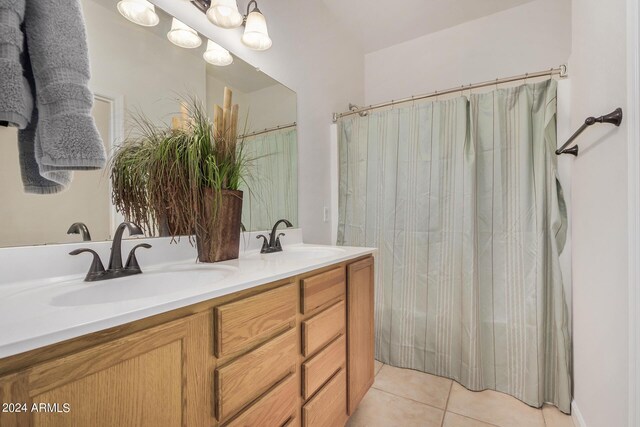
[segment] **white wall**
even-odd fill
[[[627,139],[627,127],[624,121],[620,128],[602,125],[594,127],[580,137],[580,155],[573,163],[572,190],[573,271],[574,377],[574,401],[587,426],[592,427],[627,426],[628,392],[628,296]],[[608,113],[618,106],[625,108],[627,100],[625,0],[574,0],[572,25],[573,47],[569,68],[572,82],[572,124],[575,129],[589,116]]]
[[[116,94],[124,97],[125,108],[130,112],[142,111],[148,117],[158,123],[163,122],[169,124],[172,116],[179,112],[179,105],[174,101],[181,95],[196,95],[204,100],[206,91],[206,65],[200,54],[175,46],[166,39],[166,32],[170,26],[170,21],[166,18],[158,27],[148,28],[136,25],[126,20],[118,13],[114,2],[103,0],[83,0],[82,5],[86,23],[91,69],[90,87],[98,94]],[[131,120],[127,113],[126,123],[130,128]]]
[[[3,225],[0,229],[0,247],[23,246],[41,244],[76,242],[81,240],[79,235],[66,235],[67,230],[72,223],[80,221],[88,225],[93,241],[103,241],[110,238],[110,199],[108,175],[104,170],[74,172],[74,180],[66,191],[50,195],[42,195],[26,194],[23,189],[18,156],[17,129],[0,127],[0,201],[0,220]],[[103,101],[95,101],[93,109],[93,115],[99,132],[105,143],[107,151],[110,145],[111,105]]]
[[[567,62],[571,51],[571,0],[538,0],[508,10],[368,54],[365,58],[365,104],[373,104],[473,83],[548,69]]]
[[[266,17],[273,47],[265,52],[253,52],[240,43],[241,29],[229,30],[220,29],[211,24],[204,15],[188,3],[174,0],[151,0],[156,4],[177,17],[296,92],[298,97],[299,191],[299,217],[305,241],[317,243],[330,243],[331,224],[323,221],[323,206],[330,206],[330,135],[331,113],[346,109],[348,102],[364,102],[364,85],[362,81],[364,61],[362,48],[337,24],[321,1],[282,0],[261,2],[259,7]],[[240,9],[246,9],[246,1],[240,0],[238,4]]]
[[[254,91],[247,94],[248,102],[248,116],[247,129],[249,132],[282,125],[290,124],[296,121],[296,95],[290,90],[282,85],[273,85],[265,88]]]
[[[280,84],[276,84],[250,92],[244,92],[220,80],[211,74],[207,74],[207,91],[206,100],[208,111],[212,112],[215,104],[223,106],[224,88],[229,87],[233,94],[233,103],[239,105],[239,119],[238,124],[240,133],[245,133],[245,125],[247,133],[296,122],[297,118],[297,98],[295,92]]]
[[[243,128],[247,110],[247,94],[235,87],[219,79],[214,75],[207,73],[206,78],[206,102],[209,116],[213,117],[214,105],[224,106],[224,88],[227,87],[232,90],[232,104],[239,104],[239,118],[238,125],[241,130]]]

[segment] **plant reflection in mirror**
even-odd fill
[[[180,127],[158,126],[142,114],[137,114],[134,118],[135,135],[124,142],[115,152],[111,160],[112,200],[117,209],[128,220],[139,224],[147,234],[166,236],[193,235],[199,227],[203,227],[203,219],[206,194],[211,195],[212,190],[218,202],[213,204],[214,212],[209,212],[215,219],[217,208],[220,204],[223,190],[238,190],[245,180],[250,160],[245,157],[242,141],[237,139],[237,125],[215,128],[214,121],[207,116],[205,107],[198,99],[193,97],[182,101],[184,108]]]

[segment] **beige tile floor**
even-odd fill
[[[552,406],[545,406],[541,409],[535,409],[507,395],[493,391],[471,392],[452,380],[416,371],[392,367],[376,361],[376,376],[374,385],[363,399],[360,405],[347,424],[350,427],[495,427],[574,427],[571,417],[562,413]]]

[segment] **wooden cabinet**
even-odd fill
[[[248,403],[259,397],[282,379],[295,372],[298,359],[296,336],[295,329],[291,329],[252,351],[227,364],[217,368],[215,372],[215,396],[218,419],[224,421]]]
[[[278,384],[244,412],[230,422],[227,427],[253,427],[257,426],[274,427],[280,427],[286,425],[294,425],[296,418],[298,399],[298,388],[295,380],[295,376],[291,374]]]
[[[347,419],[347,388],[345,371],[341,368],[329,381],[309,402],[304,405],[302,412],[303,426],[316,427],[334,427],[344,425]]]
[[[297,293],[293,283],[233,302],[215,308],[216,330],[216,356],[221,357],[238,351],[245,347],[255,343],[294,322],[297,310],[296,309]]]
[[[0,403],[19,405],[20,411],[0,412],[0,427],[41,427],[74,426],[111,427],[183,427],[272,426],[335,427],[343,425],[373,382],[373,258],[367,257],[236,293],[8,358],[0,360]]]
[[[302,322],[303,346],[303,355],[308,356],[314,353],[330,342],[334,338],[344,333],[346,323],[345,312],[345,305],[344,301],[340,301],[318,314],[309,319]]]
[[[346,340],[344,335],[341,335],[331,343],[327,347],[307,361],[302,364],[302,382],[303,398],[308,399],[340,369],[345,367],[346,353]]]
[[[345,267],[339,267],[329,271],[305,278],[301,280],[301,298],[302,296],[301,311],[304,314],[308,314],[319,308],[324,306],[337,299],[344,299],[346,288]]]
[[[374,260],[370,257],[351,264],[347,266],[347,290],[348,358],[347,362],[348,382],[348,403],[349,415],[353,414],[357,406],[373,383],[375,374],[374,369]]]
[[[0,412],[0,425],[4,427],[15,426],[62,427],[70,425],[100,427],[145,427],[195,425],[207,425],[210,419],[206,398],[199,389],[198,366],[208,352],[207,343],[197,332],[201,326],[205,328],[211,316],[198,315],[182,320],[178,320],[101,345],[28,368],[18,373],[0,379],[0,399],[2,403],[25,404],[25,412]],[[59,405],[48,407],[39,404]]]

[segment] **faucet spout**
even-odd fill
[[[139,235],[143,235],[143,232],[140,227],[133,223],[129,222],[123,222],[118,226],[114,235],[109,262],[108,270],[119,270],[123,268],[122,259],[122,255],[121,248],[122,240],[125,229],[128,229],[130,236]]]
[[[279,219],[274,225],[270,234],[269,242],[269,246],[273,248],[275,247],[276,243],[276,235],[278,226],[282,223],[284,223],[287,227],[291,227],[293,226],[291,222],[285,219]]]
[[[85,223],[81,222],[74,222],[69,228],[67,232],[67,234],[80,234],[82,238],[83,241],[91,241],[91,236],[88,228]]]

